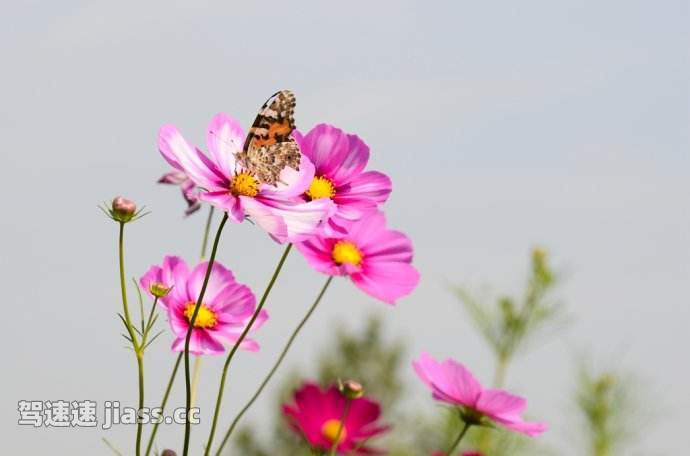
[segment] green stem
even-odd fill
[[[107,438],[103,437],[101,438],[105,445],[110,449],[118,456],[122,456],[122,454]]]
[[[175,363],[169,380],[160,406],[161,414],[163,413],[173,386],[176,375],[184,353],[179,353]],[[155,438],[160,422],[154,424],[149,441],[146,448],[145,456],[149,455],[152,449]]]
[[[130,336],[137,361],[138,369],[139,408],[138,412],[143,408],[144,398],[144,382],[143,359],[143,355],[140,351],[140,347],[137,339],[132,327],[131,319],[128,306],[126,285],[125,278],[124,255],[124,227],[125,223],[120,222],[119,227],[119,240],[118,244],[119,266],[120,284],[124,316],[128,332]],[[137,418],[136,448],[136,456],[140,456],[141,451],[140,447],[141,441],[142,425],[141,421]]]
[[[124,258],[124,227],[125,223],[120,223],[119,230],[119,244],[118,248],[119,258],[119,266],[120,284],[124,317],[127,324],[127,329],[136,352],[138,349],[138,341],[132,327],[131,319],[129,311],[125,279]]]
[[[208,456],[210,453],[220,411],[228,369],[235,354],[238,348],[248,333],[260,313],[281,270],[292,247],[292,244],[288,244],[283,253],[256,309],[250,320],[231,350],[225,362],[222,373],[219,388],[212,424],[204,454]]]
[[[224,213],[216,234],[207,268],[201,290],[193,311],[189,324],[185,340],[184,351],[185,379],[186,393],[186,403],[185,430],[183,450],[183,456],[188,456],[191,428],[190,416],[191,402],[191,381],[189,353],[189,347],[196,319],[200,309],[210,277],[216,254],[221,234],[224,226],[228,218],[228,214]]]
[[[151,307],[145,329],[142,336],[142,341],[141,346],[144,347],[146,346],[146,342],[148,334],[152,326],[152,321],[156,307],[159,297],[155,295],[153,303]]]
[[[346,420],[349,413],[350,407],[353,399],[347,398],[339,423],[338,429],[336,435],[329,452],[329,456],[335,456],[336,454],[337,448],[340,442],[340,439],[344,428],[344,424]]]
[[[196,393],[200,376],[200,371],[202,358],[200,354],[195,357],[192,378],[191,391],[191,402],[190,407],[193,407],[196,397]]]
[[[331,275],[327,280],[311,307],[294,330],[280,355],[267,375],[255,393],[234,419],[215,454],[219,456],[227,443],[232,433],[240,420],[261,394],[281,364],[295,339],[315,310],[333,279]]]
[[[137,352],[138,378],[139,395],[139,399],[137,417],[136,449],[137,456],[141,455],[141,444],[143,428],[139,413],[143,409],[144,405],[144,362],[143,358],[144,354],[142,349],[141,351]]]
[[[206,254],[208,239],[210,231],[212,221],[214,213],[214,206],[210,205],[209,211],[205,227],[200,256],[202,260],[205,258]]]
[[[497,360],[496,370],[495,371],[493,384],[494,388],[500,388],[504,385],[509,359],[509,358],[505,356],[499,356]]]
[[[452,454],[458,446],[470,427],[471,423],[466,421],[462,429],[459,434],[446,453],[448,456]]]

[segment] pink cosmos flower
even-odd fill
[[[340,393],[336,385],[324,390],[314,383],[306,383],[294,394],[294,404],[283,406],[283,414],[288,418],[291,428],[297,433],[303,436],[312,448],[329,451],[338,436],[338,430],[341,426],[341,421],[347,399]],[[350,408],[344,420],[338,442],[337,453],[358,455],[383,454],[380,450],[365,446],[364,442],[389,430],[389,426],[383,426],[376,423],[381,414],[381,409],[378,403],[366,397],[351,400]]]
[[[334,209],[331,200],[323,199],[306,202],[299,197],[308,189],[314,170],[308,158],[302,157],[299,172],[287,166],[279,175],[279,182],[275,186],[261,183],[240,165],[234,156],[242,149],[245,138],[244,132],[238,122],[222,112],[214,117],[209,127],[207,140],[210,158],[187,142],[173,125],[165,125],[159,131],[159,149],[164,158],[176,169],[182,171],[200,188],[199,199],[210,203],[228,213],[230,220],[239,224],[247,216],[279,242],[297,241],[313,233]]]
[[[182,171],[174,170],[163,175],[157,182],[160,183],[180,186],[182,194],[188,206],[185,211],[185,215],[188,216],[200,209],[201,205],[199,200],[194,182]]]
[[[197,355],[218,354],[224,352],[224,343],[235,343],[251,318],[256,308],[256,300],[251,290],[246,286],[236,282],[232,272],[216,261],[212,267],[211,273],[204,297],[195,322],[190,343],[190,353]],[[167,309],[168,317],[175,338],[172,345],[172,351],[183,351],[186,335],[196,302],[200,293],[208,263],[203,261],[190,270],[182,258],[167,256],[161,266],[153,266],[140,280],[142,287],[149,290],[159,285],[170,290],[160,301]],[[252,351],[257,351],[260,346],[254,341],[246,337],[240,347]],[[267,312],[262,311],[252,326],[252,331],[258,329],[268,318]]]
[[[498,389],[484,389],[467,368],[452,359],[448,359],[442,363],[438,362],[426,353],[422,353],[419,359],[413,362],[413,367],[419,377],[432,391],[434,399],[461,407],[464,419],[474,421],[478,424],[485,418],[502,425],[511,430],[531,436],[537,435],[545,431],[547,427],[545,423],[527,422],[520,416],[526,406],[526,399]]]
[[[298,131],[293,135],[300,146],[302,153],[310,159],[315,168],[311,183],[305,194],[306,200],[316,200],[329,197],[335,204],[336,208],[324,226],[327,235],[346,234],[346,223],[358,220],[365,214],[373,210],[386,201],[392,189],[392,182],[386,175],[376,171],[364,171],[369,158],[369,148],[358,136],[346,133],[332,125],[320,124],[312,128],[304,137]]]
[[[367,294],[388,304],[395,304],[396,300],[412,292],[419,282],[419,272],[411,265],[412,257],[412,246],[410,241],[403,233],[387,229],[384,215],[380,212],[373,212],[356,222],[351,222],[347,227],[347,235],[332,237],[325,235],[315,235],[305,241],[295,245],[315,270],[328,275],[348,275],[355,285]]]

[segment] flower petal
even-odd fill
[[[494,421],[513,431],[521,433],[531,437],[538,435],[548,430],[548,426],[546,423],[536,422],[528,422],[521,419],[518,421],[507,421],[500,418],[494,418]]]
[[[454,404],[473,408],[482,391],[482,387],[469,370],[459,363],[449,358],[441,364],[426,353],[422,353],[419,359],[413,362],[413,368],[422,381],[433,391],[435,396],[441,400]]]
[[[208,306],[212,306],[217,297],[223,290],[226,286],[235,283],[234,275],[231,271],[218,262],[214,262],[211,271],[202,302]],[[201,291],[209,263],[205,261],[198,264],[191,272],[187,282],[187,288],[189,295],[195,297],[195,303]]]
[[[501,416],[510,419],[519,417],[526,407],[526,400],[519,396],[513,395],[505,391],[496,389],[487,389],[482,392],[476,404],[478,410],[487,415],[494,417]]]
[[[350,141],[346,134],[341,130],[331,125],[325,124],[319,124],[313,128],[306,134],[302,140],[302,153],[307,156],[315,166],[317,175],[321,176],[325,176],[332,180],[332,175],[337,175],[339,165],[345,161],[349,150]]]
[[[275,238],[278,242],[282,243],[286,241],[288,232],[286,224],[280,215],[276,213],[262,201],[250,197],[240,196],[241,203],[250,219],[265,231]]]
[[[218,190],[220,191],[206,192],[199,193],[199,199],[208,202],[214,206],[228,213],[230,220],[235,223],[242,223],[245,218],[245,213],[241,199],[231,194],[228,190]]]
[[[336,194],[335,201],[339,204],[355,206],[361,209],[371,208],[383,203],[387,200],[392,190],[392,183],[389,177],[382,173],[375,171],[369,171],[354,176],[346,185],[339,187]]]
[[[398,262],[373,262],[367,263],[366,259],[361,272],[353,273],[351,276],[352,281],[363,291],[371,296],[389,304],[395,304],[396,300],[411,293],[416,287],[419,281],[419,273],[411,264]]]
[[[207,136],[207,145],[212,157],[222,172],[227,176],[232,176],[235,172],[236,163],[235,154],[241,151],[245,140],[245,136],[242,128],[238,121],[224,113],[218,113],[212,120],[209,126]]]
[[[351,134],[347,134],[348,145],[347,152],[343,160],[335,165],[335,169],[328,173],[336,183],[349,182],[354,177],[359,175],[363,171],[367,164],[369,159],[369,148],[357,135]]]
[[[329,275],[340,275],[340,267],[333,261],[332,254],[333,243],[330,239],[317,236],[313,236],[305,241],[293,244],[305,258],[311,267],[317,271]]]
[[[335,209],[333,202],[329,199],[321,199],[308,202],[292,201],[262,197],[260,202],[268,212],[282,219],[285,230],[282,238],[271,231],[267,230],[281,241],[286,240],[290,242],[297,242],[308,237],[316,232],[322,223]]]
[[[159,149],[164,158],[174,167],[182,171],[199,186],[211,190],[220,187],[228,188],[227,183],[222,174],[214,164],[197,149],[189,144],[175,127],[171,125],[165,125],[160,129],[159,136]]]

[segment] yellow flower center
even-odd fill
[[[204,304],[201,304],[194,323],[194,327],[203,328],[211,328],[215,326],[217,322],[216,314],[211,310]],[[190,323],[191,322],[196,302],[191,302],[187,304],[184,314]]]
[[[339,444],[343,442],[346,438],[347,434],[345,426],[343,425],[338,437],[338,432],[341,428],[341,421],[337,419],[328,419],[323,425],[321,429],[322,436],[329,440],[332,444],[335,442],[337,437],[337,443]]]
[[[233,177],[230,186],[230,191],[233,195],[238,196],[242,195],[244,196],[255,197],[259,191],[259,183],[252,175],[247,172],[241,172]]]
[[[362,254],[355,244],[349,241],[338,241],[334,246],[332,252],[332,258],[338,265],[347,264],[357,266],[361,263],[363,256]]]
[[[331,198],[336,195],[335,188],[332,182],[328,179],[324,177],[319,176],[315,176],[312,181],[308,190],[306,191],[306,195],[312,200],[324,198]]]

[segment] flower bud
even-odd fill
[[[548,255],[548,250],[542,247],[538,246],[532,250],[532,252],[533,258],[535,262],[538,262],[543,263]]]
[[[346,380],[339,383],[339,389],[342,394],[349,399],[356,399],[361,398],[364,394],[364,389],[361,383],[353,380]]]
[[[537,247],[532,250],[532,269],[538,280],[539,280],[546,285],[551,285],[554,280],[554,275],[548,263],[549,257],[548,249]]]
[[[616,379],[614,375],[608,373],[601,375],[597,380],[595,384],[596,392],[600,394],[604,394],[614,387],[616,383]]]
[[[150,285],[149,290],[152,295],[156,297],[161,298],[165,297],[169,292],[171,289],[171,287],[166,287],[165,285],[158,283],[155,283],[155,282]]]
[[[165,449],[161,454],[161,456],[177,456],[175,451],[174,451],[170,449]]]
[[[113,218],[117,221],[124,223],[130,221],[134,217],[137,208],[135,203],[121,196],[115,197],[112,202],[112,207],[111,214]]]

